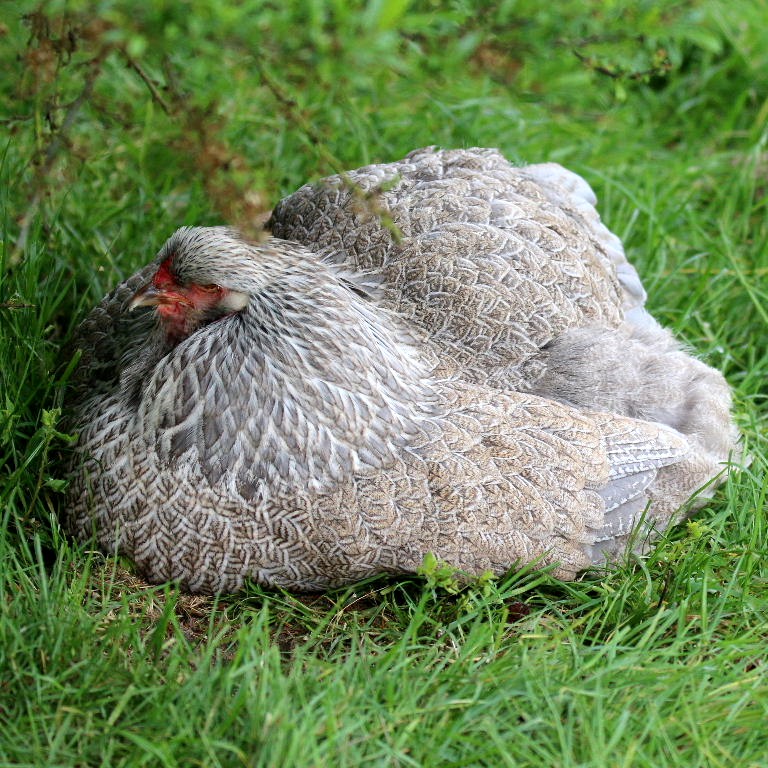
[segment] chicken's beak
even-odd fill
[[[155,286],[153,282],[149,282],[138,290],[127,305],[128,311],[132,311],[138,307],[145,306],[172,305],[179,305],[189,307],[193,305],[189,298],[178,291],[166,290]]]
[[[155,306],[164,302],[164,292],[159,290],[151,281],[138,290],[133,296],[127,306],[128,311],[132,311],[138,307],[145,306]]]

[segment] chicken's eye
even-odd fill
[[[218,294],[222,293],[223,289],[218,285],[213,284],[209,285],[202,285],[196,286],[197,290],[204,293],[211,294]]]

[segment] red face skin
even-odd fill
[[[137,291],[130,304],[130,309],[140,306],[155,306],[169,342],[175,345],[186,338],[205,322],[215,308],[219,306],[230,291],[217,285],[202,285],[192,284],[184,286],[178,283],[171,269],[172,256],[162,262],[151,282]]]

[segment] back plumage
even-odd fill
[[[640,303],[645,296],[630,295],[617,278],[616,262],[634,274],[630,288],[642,291],[635,273],[624,257],[619,241],[601,224],[589,200],[583,198],[587,184],[561,168],[562,178],[574,182],[575,193],[555,185],[553,165],[514,168],[496,151],[487,149],[439,151],[428,149],[414,152],[400,162],[365,167],[303,187],[277,205],[268,226],[276,237],[296,241],[322,254],[325,259],[356,272],[372,275],[381,282],[384,303],[418,326],[440,350],[447,365],[460,369],[464,378],[506,388],[523,389],[540,373],[537,361],[540,350],[569,329],[593,325],[617,327],[623,318],[622,303]]]

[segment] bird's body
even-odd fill
[[[689,438],[690,457],[659,473],[649,489],[658,523],[675,516],[682,501],[700,489],[697,505],[710,495],[716,484],[701,488],[724,469],[738,437],[730,416],[731,392],[723,376],[691,355],[645,309],[646,292],[634,267],[627,261],[621,241],[603,225],[595,208],[596,197],[584,179],[554,163],[515,168],[495,149],[442,150],[416,150],[399,162],[369,166],[305,186],[276,205],[269,224],[274,235],[301,243],[343,268],[372,276],[381,283],[381,302],[426,336],[428,346],[436,353],[441,370],[501,389],[532,393],[583,409],[604,411],[668,425]],[[625,544],[623,537],[601,545],[618,553]]]
[[[377,202],[390,211],[401,238],[365,207],[365,177],[387,182],[391,165],[360,170],[355,187],[332,181],[278,205],[271,224],[275,233],[303,241],[303,246],[275,238],[251,245],[226,228],[179,230],[152,264],[114,290],[82,324],[77,341],[82,353],[70,400],[73,423],[80,433],[73,464],[68,525],[82,538],[94,531],[101,546],[130,555],[150,580],[179,579],[190,591],[230,591],[251,578],[268,585],[315,590],[382,572],[415,572],[428,552],[469,573],[502,572],[521,562],[557,563],[557,573],[567,578],[619,547],[651,499],[650,517],[664,526],[688,497],[715,474],[728,453],[698,432],[632,417],[661,405],[636,382],[608,381],[601,356],[582,371],[589,332],[618,345],[656,332],[642,309],[642,286],[589,204],[578,203],[584,189],[553,165],[514,170],[487,151],[425,152],[407,158],[413,183],[402,173]],[[721,431],[730,432],[726,390],[704,388]],[[451,164],[463,179],[460,192],[437,164]],[[717,384],[719,375],[670,345],[685,365],[701,366]],[[466,209],[490,211],[485,222],[467,221]],[[570,395],[569,379],[593,381]],[[567,357],[581,343],[577,361]],[[561,346],[572,332],[575,345]]]

